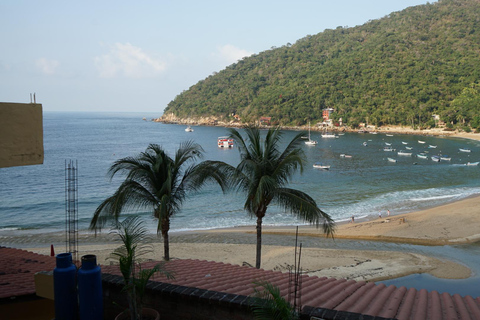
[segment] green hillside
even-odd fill
[[[244,123],[254,121],[263,116],[272,117],[273,124],[290,125],[303,125],[309,121],[322,121],[322,109],[329,107],[335,109],[334,117],[343,119],[344,123],[354,126],[361,122],[378,125],[397,124],[426,127],[433,123],[432,114],[439,114],[444,122],[456,124],[480,124],[479,86],[480,72],[480,0],[444,0],[437,3],[411,7],[353,28],[340,27],[300,39],[295,43],[265,51],[244,59],[201,81],[179,95],[169,103],[163,114],[172,113],[181,118],[207,116],[214,116],[227,120],[234,114],[238,114]]]

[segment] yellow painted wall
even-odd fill
[[[42,105],[35,103],[10,103],[0,102],[0,167],[6,167],[30,165],[43,164],[44,158],[43,135],[43,120]]]

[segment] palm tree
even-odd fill
[[[335,224],[328,214],[319,209],[314,199],[304,192],[286,187],[290,179],[298,169],[303,170],[304,154],[300,146],[302,142],[301,137],[304,133],[297,134],[287,146],[283,152],[279,150],[279,142],[282,134],[278,127],[269,129],[262,144],[259,127],[251,126],[245,129],[247,139],[243,139],[240,133],[235,129],[230,129],[230,137],[234,139],[240,151],[241,160],[236,169],[231,183],[239,190],[245,192],[246,196],[244,207],[251,217],[257,217],[256,228],[257,237],[256,258],[256,268],[260,268],[261,260],[262,222],[269,205],[273,202],[282,207],[303,220],[318,226],[323,222],[323,231],[328,235],[333,235]]]
[[[203,151],[202,147],[191,140],[180,144],[174,158],[169,157],[161,146],[151,143],[146,150],[135,157],[125,157],[114,162],[107,173],[111,179],[118,173],[126,174],[126,177],[114,194],[103,201],[95,211],[90,224],[90,229],[101,229],[110,218],[117,220],[122,211],[126,209],[135,209],[148,208],[152,210],[154,218],[158,218],[157,233],[161,232],[164,242],[164,259],[169,261],[169,243],[168,232],[170,228],[170,220],[181,208],[182,203],[186,198],[187,192],[198,191],[206,182],[215,181],[224,189],[226,180],[221,171],[217,170],[220,162],[212,161],[204,161],[195,165],[195,160],[202,157]]]

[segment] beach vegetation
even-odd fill
[[[143,269],[141,265],[141,257],[152,251],[151,245],[145,244],[145,238],[147,234],[147,229],[143,226],[143,222],[136,216],[130,216],[119,222],[117,222],[111,232],[115,234],[120,238],[122,245],[113,251],[110,258],[118,261],[120,270],[123,277],[124,283],[123,291],[127,294],[129,319],[134,320],[141,320],[146,286],[151,277],[160,272],[169,279],[173,279],[174,275],[166,270],[165,265],[165,261],[159,263],[150,269]]]
[[[146,209],[151,210],[154,217],[158,220],[157,233],[161,233],[164,244],[164,260],[170,260],[169,248],[169,237],[170,221],[179,211],[189,192],[195,192],[208,182],[217,182],[225,191],[226,180],[222,172],[217,169],[219,162],[215,161],[204,161],[197,163],[196,161],[203,156],[204,149],[198,144],[191,141],[187,141],[180,144],[174,157],[170,157],[162,147],[156,144],[150,144],[145,151],[136,156],[125,157],[114,162],[107,173],[111,179],[117,174],[125,174],[125,179],[118,188],[113,195],[104,200],[97,208],[90,223],[90,229],[98,230],[112,219],[117,220],[122,212],[132,209]]]
[[[297,170],[302,171],[305,160],[304,152],[299,145],[304,142],[300,139],[306,133],[300,132],[290,141],[283,151],[279,148],[282,135],[281,130],[277,127],[269,129],[263,138],[258,126],[249,126],[245,128],[246,138],[244,139],[238,130],[230,128],[230,137],[234,139],[240,153],[240,163],[236,166],[235,170],[231,170],[229,165],[225,164],[229,171],[226,175],[230,175],[229,184],[245,194],[244,208],[252,218],[256,218],[256,234],[257,238],[256,251],[256,268],[260,268],[261,262],[262,228],[263,219],[267,212],[268,207],[273,203],[304,221],[314,224],[318,227],[322,224],[324,232],[328,235],[333,235],[335,225],[333,219],[318,207],[314,199],[307,194],[299,190],[287,188],[289,181]]]

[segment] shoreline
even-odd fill
[[[444,257],[440,258],[414,252],[389,250],[387,245],[375,245],[376,249],[365,248],[354,244],[358,241],[374,241],[410,244],[438,246],[464,244],[469,244],[480,241],[480,196],[475,196],[433,208],[404,214],[352,223],[338,223],[335,239],[345,239],[347,249],[337,246],[331,238],[326,239],[321,231],[312,226],[299,226],[299,235],[311,243],[302,249],[302,268],[307,275],[351,279],[358,281],[380,281],[420,273],[428,273],[438,278],[451,279],[464,279],[478,273],[463,264]],[[240,265],[253,265],[255,260],[255,226],[246,226],[223,229],[170,232],[170,250],[172,259],[200,259]],[[286,271],[294,260],[295,226],[275,227],[265,226],[262,233],[262,269]],[[95,254],[99,263],[105,265],[110,264],[109,255],[121,243],[105,230],[96,239],[93,233],[79,235],[78,257],[87,254]],[[50,243],[64,240],[64,234],[51,234],[10,237],[0,237],[1,244],[47,255],[50,255]],[[161,260],[163,253],[163,242],[161,237],[154,236],[148,242],[152,244],[154,250],[148,259]],[[63,248],[56,245],[56,253],[60,253]],[[355,249],[348,249],[349,242]],[[329,248],[321,244],[329,244]]]
[[[460,132],[456,130],[452,131],[446,131],[445,128],[421,129],[423,130],[397,125],[391,125],[371,128],[367,127],[368,131],[364,134],[369,134],[370,132],[396,134],[414,135],[425,136],[437,136],[456,137],[480,141],[480,133],[474,133]],[[161,117],[151,120],[154,122],[168,124],[200,126],[236,127],[237,128],[242,127],[249,124],[231,121],[227,122],[219,121],[213,117],[211,119],[210,117],[198,119],[181,119],[171,115],[162,115]],[[326,129],[338,132],[349,132],[354,133],[358,132],[358,129],[352,129],[345,127],[330,127]],[[278,126],[283,130],[293,130],[308,131],[308,126]],[[322,131],[327,128],[312,126],[310,131]],[[265,125],[260,126],[267,129],[274,126]]]

